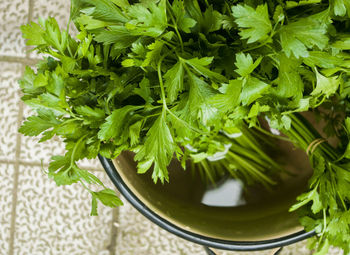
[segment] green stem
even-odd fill
[[[78,140],[73,149],[71,157],[70,167],[73,167],[75,161],[74,157],[75,159],[75,154],[78,147],[81,142],[87,135],[82,136],[79,140]]]
[[[254,129],[256,129],[260,132],[271,137],[281,140],[289,142],[291,142],[291,140],[287,137],[282,136],[273,134],[268,131],[264,129],[259,126],[255,126]]]
[[[168,25],[174,28],[176,34],[179,40],[182,52],[184,51],[184,47],[182,38],[179,32],[176,21],[172,13],[172,7],[169,2],[168,0],[167,3],[168,7],[169,11],[169,14],[171,19],[173,23],[173,26],[171,26],[170,24]]]

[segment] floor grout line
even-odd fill
[[[30,23],[32,21],[33,17],[34,0],[28,0],[28,18],[27,22]],[[26,46],[26,57],[29,61],[30,57],[30,54],[31,50],[30,52],[31,47],[27,45]]]
[[[1,160],[0,158],[0,164],[13,164],[13,165],[17,163],[17,162],[21,165],[34,166],[32,167],[38,166],[42,166],[46,168],[50,165],[48,163],[44,163],[27,161],[19,159],[9,160]],[[92,171],[95,172],[99,172],[104,171],[102,167],[102,164],[100,168],[94,168],[90,166],[88,166],[80,165],[80,167],[86,170]]]
[[[16,139],[16,150],[14,166],[14,176],[13,187],[12,202],[11,221],[10,230],[9,251],[9,255],[14,255],[14,248],[16,225],[16,216],[18,197],[19,172],[20,164],[20,160],[22,136],[19,132],[17,132]],[[25,69],[25,65],[34,65],[37,61],[29,58],[29,49],[26,45],[26,58],[22,59],[17,57],[0,57],[0,61],[15,62],[19,62],[23,64],[21,72],[21,77],[24,73]],[[19,128],[23,120],[24,108],[24,104],[20,100],[19,105],[17,123],[17,129]],[[31,21],[33,12],[33,7],[34,3],[33,0],[28,0],[28,18],[27,22],[29,23]]]
[[[21,63],[25,65],[32,65],[32,66],[38,63],[39,60],[40,62],[40,59],[31,58],[27,57],[9,56],[4,55],[0,55],[0,62],[18,63]]]
[[[115,223],[119,223],[119,207],[115,207],[117,208],[113,208],[112,213],[112,222],[111,227],[110,242],[107,248],[109,251],[110,255],[116,255],[117,238],[118,230],[118,226],[115,225]],[[119,196],[121,195],[118,192]]]
[[[13,255],[14,253],[14,248],[15,230],[17,202],[18,196],[17,190],[18,186],[19,172],[20,163],[17,159],[14,163],[14,177],[12,195],[12,204],[11,219],[10,230],[9,251],[9,255]],[[21,134],[17,133],[16,140],[16,159],[20,158],[21,146],[21,138],[22,138]],[[20,100],[19,105],[17,123],[17,129],[21,125],[23,116],[23,102],[21,101]],[[25,73],[24,72],[24,66],[22,66],[21,74]]]

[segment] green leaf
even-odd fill
[[[121,63],[123,67],[131,67],[135,65],[135,63],[133,59],[124,59],[126,60],[122,61],[122,63]]]
[[[112,208],[123,205],[123,202],[118,198],[116,193],[114,190],[108,189],[107,188],[100,191],[96,192],[91,191],[92,199],[91,213],[89,214],[92,216],[96,216],[98,215],[97,208],[98,205],[97,200],[99,200],[104,205]]]
[[[333,0],[334,10],[334,14],[337,16],[345,16],[347,12],[350,17],[350,2],[346,0]]]
[[[25,101],[25,103],[35,109],[43,109],[50,110],[54,111],[55,114],[60,115],[68,114],[66,110],[68,106],[66,102],[64,101],[65,99],[58,98],[58,97],[49,93],[44,93],[37,97],[29,100]]]
[[[150,83],[148,79],[147,78],[143,78],[143,79],[139,84],[139,88],[136,88],[132,91],[136,94],[140,96],[145,100],[146,104],[150,104],[153,103],[154,100],[153,99],[151,96]]]
[[[133,18],[126,24],[127,29],[134,35],[138,35],[156,37],[160,36],[168,26],[167,20],[166,5],[166,0],[161,0],[156,3],[158,1],[144,1],[141,3],[137,3],[130,6],[127,10],[128,16]]]
[[[311,209],[314,214],[315,214],[321,211],[323,207],[318,193],[316,189],[314,189],[310,191],[299,196],[298,196],[297,200],[300,201],[300,202],[292,206],[289,211],[294,211],[307,204],[311,201],[313,202],[312,205]]]
[[[122,201],[118,198],[115,191],[110,189],[107,189],[107,188],[97,192],[92,192],[92,195],[98,199],[100,201],[106,206],[114,208],[114,207],[123,205]]]
[[[217,116],[217,111],[210,103],[210,99],[214,94],[213,89],[204,81],[192,73],[188,71],[189,83],[190,85],[188,101],[189,111],[192,116],[196,119],[200,119],[204,125],[209,125],[214,121]]]
[[[93,118],[100,119],[105,117],[105,111],[104,113],[103,109],[97,108],[92,108],[86,105],[79,105],[81,106],[77,106],[75,109],[77,113],[84,116]]]
[[[100,43],[107,44],[105,45],[112,44],[115,48],[116,49],[123,49],[130,46],[131,45],[136,41],[137,37],[136,35],[132,35],[129,31],[128,29],[123,26],[117,25],[112,25],[114,26],[110,26],[108,30],[103,29],[103,30],[96,31],[95,34],[94,40],[95,40]]]
[[[184,70],[183,65],[181,61],[179,61],[171,68],[166,72],[164,76],[167,93],[167,94],[171,104],[173,102],[177,99],[178,95],[184,88],[183,79],[184,81]]]
[[[220,89],[223,90],[223,94],[218,94],[214,96],[211,98],[209,103],[219,110],[220,111],[225,113],[233,110],[239,103],[239,99],[241,92],[243,80],[230,80],[229,84],[226,85],[224,89]]]
[[[307,65],[313,68],[317,66],[319,67],[326,68],[333,68],[340,65],[342,63],[343,59],[333,56],[326,52],[318,51],[310,51],[309,54],[309,56],[303,59],[303,62]]]
[[[289,130],[291,128],[291,124],[292,122],[291,118],[286,115],[283,115],[281,119],[282,123],[284,127],[284,129]]]
[[[331,44],[332,47],[338,50],[350,50],[350,36],[347,34],[338,34],[335,41]]]
[[[326,77],[321,74],[315,69],[317,80],[316,88],[311,92],[311,95],[323,95],[327,97],[328,97],[334,94],[337,90],[340,84],[340,80],[338,76],[330,77]]]
[[[130,143],[132,146],[137,144],[138,143],[140,139],[140,135],[141,129],[143,125],[143,121],[138,121],[129,127],[129,131]]]
[[[142,64],[142,67],[152,66],[155,69],[157,69],[157,65],[159,61],[161,54],[162,49],[164,44],[162,41],[158,40],[151,44],[147,47],[150,51],[147,52],[146,57]]]
[[[266,4],[257,6],[257,8],[255,9],[248,5],[243,5],[239,4],[232,7],[232,13],[235,18],[235,21],[241,29],[240,35],[242,39],[248,39],[247,43],[253,43],[259,41],[263,41],[267,39],[268,35],[271,31],[272,27],[268,12],[268,8]]]
[[[243,77],[248,75],[253,72],[255,68],[259,65],[262,59],[262,57],[261,57],[254,62],[250,54],[249,53],[246,55],[242,52],[236,54],[236,60],[235,64],[238,69],[234,70]]]
[[[49,170],[48,175],[49,177],[53,178],[57,186],[64,185],[70,185],[79,181],[79,177],[76,174],[71,164],[70,160],[71,159],[66,156],[53,156],[51,159],[48,170]]]
[[[37,136],[43,132],[44,131],[51,128],[55,127],[61,123],[58,119],[57,121],[55,114],[52,111],[48,110],[39,110],[38,112],[38,116],[32,116],[28,117],[27,121],[25,121],[19,129],[19,132],[25,135],[30,136]]]
[[[129,105],[127,105],[122,108],[114,110],[111,115],[106,118],[106,122],[101,125],[100,130],[98,133],[98,138],[101,140],[106,141],[112,139],[120,139],[120,137],[125,127],[125,121],[132,115],[135,110],[139,108],[140,107]]]
[[[258,79],[253,77],[249,77],[245,79],[244,80],[240,97],[240,101],[241,101],[243,105],[248,105],[255,101],[257,99],[263,96],[264,91],[269,87],[269,85]]]
[[[277,81],[278,85],[276,89],[277,95],[287,98],[293,97],[296,98],[301,98],[304,88],[304,84],[301,78],[300,74],[299,69],[301,62],[293,58],[294,57],[289,58],[282,53],[279,58],[280,63],[279,64],[279,76]]]
[[[181,0],[174,0],[172,4],[172,10],[173,10],[177,25],[178,26],[180,30],[184,31],[185,33],[189,33],[191,32],[191,28],[195,26],[197,22],[193,19],[188,17],[185,17],[186,13],[184,5],[184,2]]]
[[[45,31],[39,24],[32,22],[29,23],[29,24],[21,26],[21,31],[23,35],[23,38],[27,39],[27,40],[26,44],[29,45],[37,46],[44,45],[46,44],[46,40],[43,37]]]
[[[160,180],[162,183],[169,180],[167,166],[169,165],[175,151],[175,143],[172,135],[168,126],[166,122],[166,115],[164,110],[161,115],[157,119],[147,133],[146,139],[144,145],[136,155],[135,159],[142,162],[138,164],[138,169],[140,173],[146,172],[150,167],[153,162],[154,165],[152,177],[154,181]]]
[[[188,60],[180,59],[183,61],[187,64],[189,65],[200,74],[204,76],[205,77],[216,80],[220,82],[224,82],[228,80],[227,79],[219,73],[211,71],[207,66],[211,64],[214,58],[212,57],[205,57],[198,59],[200,58],[186,59]]]
[[[289,57],[293,54],[296,58],[303,57],[308,57],[309,55],[308,49],[310,49],[316,46],[321,50],[322,50],[327,46],[328,42],[327,31],[327,27],[315,18],[304,18],[297,21],[284,26],[282,28],[280,31],[280,35],[281,45],[285,54]]]
[[[80,2],[80,12],[93,17],[99,20],[118,23],[119,22],[126,22],[129,20],[128,19],[119,8],[116,4],[109,0],[101,0],[97,1],[91,0],[80,0],[74,2]]]

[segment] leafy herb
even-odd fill
[[[66,144],[66,156],[54,156],[48,172],[58,185],[81,182],[93,196],[92,214],[96,214],[96,200],[111,207],[120,204],[114,193],[105,187],[98,179],[79,167],[76,162],[83,158],[94,158],[99,154],[112,159],[127,150],[135,153],[139,172],[144,173],[153,166],[153,181],[169,181],[167,166],[174,157],[183,162],[189,159],[197,164],[199,171],[212,180],[222,166],[233,176],[267,184],[274,182],[273,174],[280,169],[264,152],[256,136],[272,135],[262,128],[261,119],[267,118],[271,127],[281,131],[297,146],[307,153],[314,171],[308,192],[300,196],[292,210],[301,209],[301,222],[307,230],[315,229],[318,235],[315,247],[319,254],[326,254],[330,244],[341,247],[346,253],[350,252],[349,202],[350,168],[349,144],[350,134],[349,105],[350,41],[350,4],[344,0],[319,0],[297,1],[267,0],[209,1],[190,0],[110,1],[72,0],[70,22],[74,22],[80,33],[73,39],[67,31],[60,29],[53,17],[23,26],[23,37],[39,52],[48,56],[38,64],[37,71],[27,68],[20,84],[23,94],[23,101],[36,110],[38,115],[29,117],[20,130],[24,135],[41,136],[41,141],[50,139],[55,135],[63,137]],[[312,111],[326,122],[324,133],[338,138],[339,144],[333,148],[298,112]],[[219,154],[224,157],[221,161],[209,162],[209,158]],[[90,184],[102,185],[102,191],[91,191]],[[231,134],[244,133],[240,139],[227,139]],[[239,169],[239,174],[232,171],[232,165]]]

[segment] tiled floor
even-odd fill
[[[69,0],[0,0],[0,159],[0,255],[103,255],[205,255],[203,248],[197,245],[191,244],[162,230],[147,220],[128,204],[115,210],[100,206],[99,217],[89,217],[90,203],[90,196],[78,185],[67,187],[57,187],[43,172],[52,154],[59,154],[63,151],[63,147],[58,140],[37,144],[38,139],[25,137],[19,134],[17,130],[24,118],[30,114],[30,110],[20,102],[20,96],[17,80],[22,75],[25,65],[34,65],[38,56],[33,53],[28,52],[24,41],[21,37],[19,26],[39,17],[55,16],[61,26],[65,26],[69,13]],[[303,242],[284,250],[281,255],[305,255],[311,253],[305,247]],[[109,183],[97,160],[81,162],[87,168],[95,170],[97,175],[105,182]],[[271,254],[272,251],[241,253],[253,255]],[[238,253],[219,252],[220,255],[236,254]],[[341,254],[335,250],[333,254]]]

